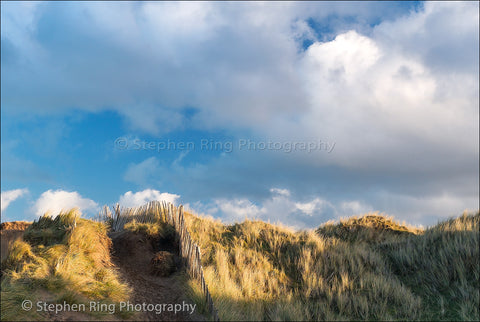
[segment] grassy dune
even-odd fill
[[[127,299],[129,295],[129,289],[118,280],[117,274],[112,267],[110,255],[111,240],[107,237],[105,224],[79,218],[77,211],[73,210],[59,215],[54,219],[46,215],[42,217],[27,228],[24,235],[24,241],[17,241],[12,244],[7,258],[2,262],[1,305],[1,319],[6,321],[17,320],[50,320],[49,315],[43,312],[38,312],[34,309],[26,311],[20,309],[22,301],[27,299],[33,302],[44,301],[73,304],[86,303],[93,300],[108,304],[115,303]],[[107,312],[93,313],[88,316],[79,313],[71,317],[75,320],[82,319],[111,319],[117,317],[109,316]]]
[[[422,298],[422,317],[437,320],[480,320],[479,309],[480,300],[479,291],[480,287],[479,278],[479,228],[480,216],[478,212],[476,215],[466,215],[443,222],[427,230],[422,235],[407,238],[397,242],[389,242],[377,247],[387,259],[393,273],[408,287]]]
[[[440,223],[425,230],[398,223],[392,218],[376,214],[348,218],[336,223],[330,222],[310,231],[295,231],[287,227],[249,220],[232,225],[225,225],[220,221],[186,213],[185,218],[191,234],[201,248],[205,277],[221,320],[479,320],[479,239],[480,213],[463,215]],[[55,217],[43,216],[25,230],[24,241],[15,241],[6,260],[2,261],[2,320],[48,320],[52,317],[35,312],[18,310],[23,299],[50,301],[58,303],[85,303],[93,299],[102,303],[117,303],[130,297],[131,290],[119,280],[110,258],[111,242],[107,235],[108,225],[79,218],[74,210]],[[172,227],[158,220],[149,223],[128,222],[124,229],[150,236],[165,237],[175,235]],[[198,281],[185,279],[191,296],[201,309],[203,301]],[[132,316],[109,316],[104,312],[69,317],[75,319],[124,319]]]
[[[191,234],[201,247],[206,279],[222,320],[428,320],[479,320],[479,212],[446,221],[424,231],[420,229],[395,222],[392,218],[372,214],[343,220],[339,224],[328,223],[311,232],[296,232],[284,227],[248,220],[240,224],[225,225],[218,221],[189,214],[186,216]],[[192,288],[200,292],[193,283]]]

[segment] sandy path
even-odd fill
[[[120,232],[111,235],[114,247],[113,254],[113,261],[118,268],[122,279],[130,285],[133,290],[133,295],[130,302],[133,304],[182,304],[182,308],[184,303],[190,306],[188,312],[163,312],[157,315],[155,311],[139,313],[134,319],[150,321],[204,321],[205,317],[195,311],[191,314],[191,306],[194,302],[188,299],[185,294],[181,276],[185,274],[177,254],[179,250],[171,243],[165,244],[158,241],[148,239],[142,235],[128,232]],[[155,276],[150,273],[150,260],[158,250],[165,250],[174,253],[176,257],[177,271],[168,277],[159,277]]]

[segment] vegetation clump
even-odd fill
[[[126,224],[125,224],[124,228],[126,231],[130,231],[134,233],[139,233],[146,236],[150,237],[157,238],[164,240],[173,240],[175,237],[175,228],[171,225],[165,222],[160,221],[140,223],[134,219]]]
[[[8,256],[2,263],[1,300],[1,320],[49,320],[50,318],[46,312],[29,311],[21,310],[22,301],[29,300],[35,303],[39,301],[54,303],[86,303],[87,307],[89,301],[94,300],[100,303],[117,303],[128,299],[130,291],[128,287],[119,281],[117,274],[113,267],[110,256],[111,241],[106,234],[106,228],[104,224],[80,218],[79,214],[76,209],[61,213],[54,218],[47,215],[43,216],[29,226],[25,232],[24,241],[18,240],[11,245]],[[98,317],[108,312],[91,312],[87,310],[86,314],[92,314]]]

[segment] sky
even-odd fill
[[[303,229],[314,228],[327,221],[370,212],[384,213],[402,222],[426,227],[479,206],[479,2],[148,2],[21,2],[1,2],[1,221],[33,220],[46,212],[54,213],[77,206],[85,217],[95,216],[103,205],[137,206],[152,200],[167,200],[203,215],[210,215],[227,223],[253,218]]]

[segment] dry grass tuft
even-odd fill
[[[26,229],[31,223],[32,222],[22,221],[15,221],[11,222],[4,222],[0,224],[0,230],[18,230],[22,231]]]
[[[135,219],[128,223],[124,225],[124,229],[130,231],[134,233],[139,233],[146,236],[158,238],[168,240],[173,240],[175,237],[175,228],[171,225],[165,222],[160,221],[156,222],[144,223],[138,223]]]
[[[68,299],[69,303],[88,303],[91,299],[104,303],[114,303],[128,299],[129,291],[126,285],[119,282],[117,274],[113,269],[110,257],[111,240],[106,236],[106,228],[103,224],[79,218],[79,213],[75,209],[68,212],[61,213],[54,219],[47,215],[30,225],[25,232],[24,241],[17,241],[12,245],[8,256],[2,263],[1,320],[48,320],[49,317],[34,310],[28,312],[20,310],[22,301],[28,299],[34,302],[39,301],[61,301]]]
[[[317,229],[318,234],[327,238],[332,237],[340,239],[344,241],[353,242],[364,242],[372,244],[382,242],[397,237],[403,237],[413,234],[417,235],[422,233],[424,231],[416,227],[410,226],[404,223],[401,224],[397,222],[391,217],[376,213],[370,213],[360,217],[353,217],[342,219],[337,225],[333,222],[328,222],[324,224]]]

